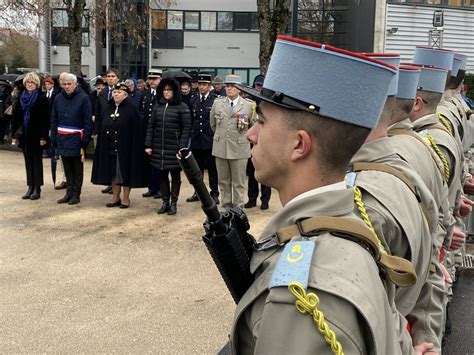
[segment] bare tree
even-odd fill
[[[284,34],[287,26],[290,10],[290,0],[257,0],[257,6],[260,34],[260,49],[259,53],[260,69],[262,73],[266,73],[276,39],[279,34]]]
[[[144,30],[148,20],[150,7],[159,8],[172,5],[174,1],[168,0],[123,1],[116,0],[5,0],[0,2],[0,20],[10,28],[19,28],[31,30],[36,27],[39,17],[49,19],[53,8],[61,8],[66,10],[68,21],[65,36],[65,42],[69,47],[70,73],[81,74],[83,25],[84,22],[93,27],[96,35],[101,35],[103,29],[109,31],[113,40],[119,43],[126,35],[130,41],[138,46],[146,46],[148,34]],[[137,6],[144,6],[143,12],[137,13]]]

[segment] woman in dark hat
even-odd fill
[[[28,190],[21,198],[35,200],[40,198],[41,190],[43,183],[43,167],[42,160],[43,150],[46,146],[49,138],[49,130],[50,126],[49,115],[49,106],[47,98],[42,94],[39,76],[33,72],[28,72],[23,79],[23,84],[25,88],[20,94],[18,101],[13,110],[12,131],[12,143],[17,144],[23,151],[25,162]]]
[[[160,97],[157,104],[154,108],[148,124],[145,142],[146,151],[150,156],[151,165],[160,170],[160,190],[162,195],[163,203],[161,207],[158,211],[158,214],[168,213],[170,215],[176,214],[177,208],[177,202],[179,194],[181,182],[180,173],[180,167],[176,157],[178,150],[187,146],[188,140],[191,130],[191,121],[190,112],[187,105],[182,102],[179,82],[172,78],[166,78],[161,80],[157,92]],[[169,175],[171,175],[171,190],[170,187]]]
[[[114,88],[112,95],[113,99],[107,104],[103,112],[98,143],[95,151],[92,174],[92,183],[103,185],[112,185],[113,196],[111,202],[106,204],[107,207],[129,208],[130,203],[129,195],[132,188],[147,187],[143,172],[144,160],[143,129],[139,112],[137,107],[129,101],[128,96],[129,92],[127,86],[123,83],[118,83]]]

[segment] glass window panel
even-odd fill
[[[89,15],[88,11],[85,11],[85,12],[82,19],[82,28],[84,29],[88,29],[89,27]]]
[[[219,12],[218,15],[217,25],[218,30],[223,31],[232,31],[233,29],[233,13],[231,12]]]
[[[249,72],[249,85],[252,85],[254,80],[256,76],[260,74],[260,69],[250,69]]]
[[[462,0],[449,0],[448,3],[448,5],[453,6],[462,6]]]
[[[474,0],[464,0],[464,6],[466,6],[473,7],[474,5]]]
[[[183,31],[179,30],[168,30],[167,37],[167,47],[165,48],[174,49],[182,49],[184,48],[184,44]]]
[[[240,75],[242,82],[243,83],[248,84],[248,70],[246,69],[234,69],[234,74]]]
[[[53,27],[68,27],[68,19],[66,10],[62,9],[54,9],[52,13],[52,21]]]
[[[55,27],[54,26],[51,30],[51,41],[52,45],[69,45],[68,40],[68,35],[67,37],[68,32],[67,29]]]
[[[250,16],[250,30],[253,31],[257,31],[259,30],[258,19],[258,14],[256,13],[251,13]]]
[[[235,14],[234,12],[234,30],[245,30],[245,31],[249,30],[250,26],[250,14],[248,13],[240,13],[236,12]]]
[[[232,73],[232,69],[217,69],[217,77],[218,75],[221,79],[225,80],[224,79],[227,74],[231,74]]]
[[[183,12],[181,11],[168,11],[168,29],[181,30],[183,29]]]
[[[199,25],[199,12],[185,12],[185,29],[188,30],[199,30],[200,26]]]
[[[82,35],[82,46],[86,46],[86,47],[90,46],[90,36],[89,32],[83,32]]]
[[[216,12],[201,12],[201,30],[204,31],[215,31],[216,29]]]
[[[166,37],[166,30],[152,30],[152,48],[166,48],[166,42],[167,44]]]
[[[152,30],[162,30],[167,29],[166,12],[167,11],[152,11]]]

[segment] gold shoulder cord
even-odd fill
[[[428,140],[430,144],[443,163],[444,171],[444,179],[447,185],[450,177],[449,165],[446,159],[443,154],[434,140],[433,136],[429,133],[427,137]]]
[[[303,314],[307,313],[312,316],[314,322],[317,327],[319,332],[323,335],[325,340],[329,345],[333,354],[336,355],[344,355],[341,343],[337,339],[336,334],[330,329],[329,324],[325,321],[323,313],[318,309],[319,299],[315,293],[307,293],[301,283],[297,282],[292,282],[288,287],[290,292],[297,298],[295,305],[298,311]]]
[[[367,226],[372,232],[374,236],[375,236],[378,243],[379,248],[382,253],[388,254],[378,236],[371,222],[363,201],[362,198],[362,194],[358,186],[354,186],[354,200],[356,205],[363,220]]]
[[[447,120],[444,116],[437,112],[438,113],[436,113],[439,120],[448,131],[450,134],[454,136],[453,132],[453,128],[452,128],[451,124],[448,119]]]

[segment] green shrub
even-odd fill
[[[467,94],[466,94],[469,98],[474,99],[474,74],[466,74],[464,81],[464,83],[468,86],[468,90]]]

